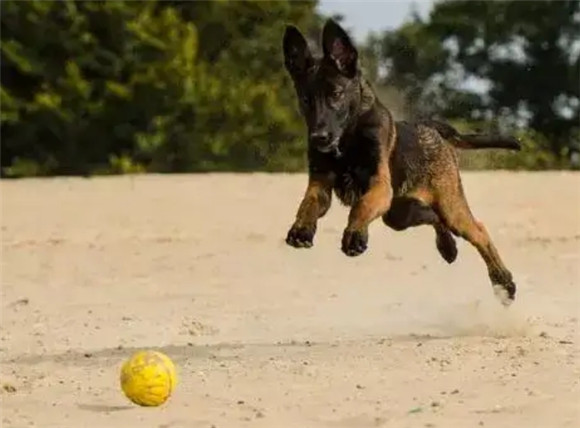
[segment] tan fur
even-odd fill
[[[403,124],[405,131],[399,135],[391,163],[396,184],[395,197],[401,200],[415,200],[417,204],[402,213],[412,216],[414,210],[428,214],[431,209],[436,217],[427,216],[427,221],[405,223],[406,215],[400,215],[396,219],[388,213],[382,218],[387,225],[399,230],[423,224],[431,224],[435,229],[437,246],[443,257],[450,262],[455,261],[456,249],[450,232],[467,240],[477,249],[486,264],[492,284],[500,285],[506,289],[511,300],[515,292],[511,274],[504,264],[485,227],[473,217],[465,197],[459,171],[455,145],[445,141],[436,129],[420,124]]]

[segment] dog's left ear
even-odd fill
[[[286,28],[283,39],[283,49],[285,66],[293,78],[299,78],[304,76],[308,70],[314,64],[314,60],[309,48],[306,40],[297,27],[289,24]]]
[[[358,64],[358,53],[347,33],[334,20],[330,19],[324,25],[322,37],[323,52],[325,57],[331,59],[335,64],[340,72],[347,77],[352,78],[356,75]]]

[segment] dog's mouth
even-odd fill
[[[340,139],[336,138],[333,140],[328,144],[324,146],[318,147],[318,150],[322,153],[332,153],[336,156],[339,157],[341,154],[339,147],[339,143]]]

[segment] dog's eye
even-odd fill
[[[334,89],[331,94],[331,97],[335,100],[337,100],[341,98],[343,94],[343,91],[340,89]]]
[[[302,103],[306,106],[308,106],[310,102],[310,100],[308,96],[307,95],[303,95],[301,98]]]

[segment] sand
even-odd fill
[[[341,254],[339,246],[348,211],[335,200],[329,214],[321,220],[313,248],[298,250],[283,243],[306,183],[305,175],[229,174],[41,179],[0,182],[2,201],[1,327],[0,336],[2,427],[104,427],[108,428],[247,427],[494,427],[580,427],[580,174],[561,172],[539,173],[474,172],[463,174],[468,199],[475,215],[485,224],[518,286],[516,301],[507,311],[495,300],[484,263],[468,242],[458,240],[459,256],[455,264],[447,265],[436,252],[433,230],[426,226],[403,232],[390,231],[379,220],[372,225],[368,252],[353,259]],[[144,348],[160,349],[172,358],[178,367],[179,383],[170,401],[160,408],[141,408],[130,403],[119,390],[119,365],[135,351]]]

